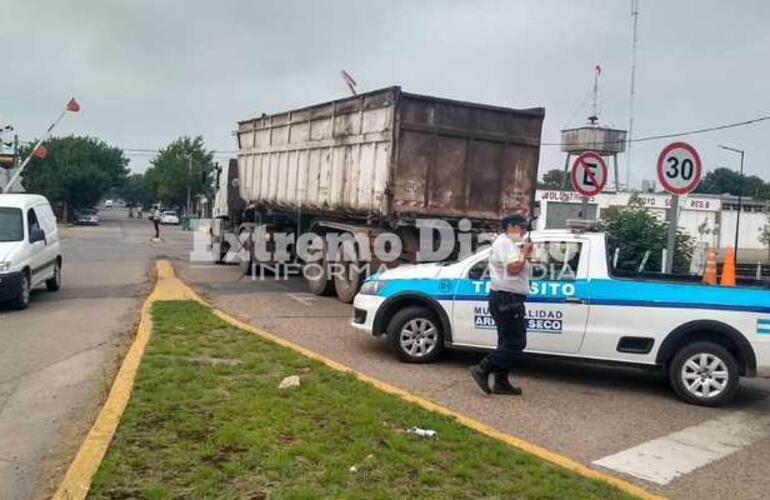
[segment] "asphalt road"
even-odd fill
[[[128,220],[125,210],[102,211],[103,223],[97,227],[61,227],[63,252],[63,286],[60,292],[50,293],[43,288],[33,292],[31,308],[16,312],[0,305],[0,499],[44,497],[63,471],[91,423],[111,384],[112,378],[130,339],[138,308],[149,286],[152,262],[173,244],[154,244],[149,241],[152,226],[146,221]]]
[[[202,265],[189,261],[192,236],[176,227],[164,227],[162,243],[149,242],[150,223],[126,219],[125,212],[115,211],[97,228],[66,228],[64,289],[56,295],[41,291],[34,295],[32,307],[23,313],[0,309],[0,498],[25,498],[33,494],[42,495],[72,455],[104,396],[148,285],[152,261],[160,255],[171,259],[182,278],[220,307],[246,321],[369,374],[436,401],[499,429],[674,498],[764,498],[770,489],[770,477],[765,471],[770,455],[770,380],[744,380],[737,398],[727,407],[712,409],[687,405],[676,399],[663,378],[641,371],[564,362],[527,360],[517,367],[514,374],[526,393],[520,398],[492,397],[481,394],[467,374],[467,367],[479,360],[477,354],[454,352],[432,365],[411,365],[398,362],[381,340],[368,337],[349,326],[351,306],[309,294],[300,279],[252,280],[237,266]]]

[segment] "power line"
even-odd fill
[[[595,143],[597,146],[602,145],[612,145],[629,142],[646,142],[656,140],[694,135],[721,130],[751,125],[765,121],[770,120],[770,115],[767,115],[748,120],[692,130],[680,132],[652,135],[629,140],[617,141],[608,141],[601,143]],[[552,142],[541,142],[540,146],[579,146],[582,144],[574,143]]]
[[[594,144],[597,146],[612,145],[623,143],[633,142],[633,143],[688,136],[751,125],[770,120],[770,115],[764,115],[752,119],[685,131],[652,135],[641,137],[628,139],[621,141],[608,141]],[[145,148],[122,148],[118,147],[121,151],[139,156],[140,155],[152,155],[160,153],[161,149]],[[578,143],[566,143],[560,142],[540,142],[539,146],[578,146],[583,145]],[[209,152],[217,156],[237,154],[238,150],[210,150]],[[24,144],[33,144],[29,141],[23,141]]]

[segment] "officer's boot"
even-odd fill
[[[494,374],[494,383],[492,389],[492,393],[496,394],[505,395],[522,395],[522,389],[516,386],[512,385],[509,381],[507,372],[498,372]]]
[[[472,377],[479,387],[487,394],[491,394],[492,391],[489,385],[489,374],[492,372],[485,358],[477,365],[472,366],[469,370]]]

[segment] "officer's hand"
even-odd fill
[[[526,242],[522,244],[521,251],[525,258],[529,257],[531,254],[533,249],[533,245],[532,242]]]

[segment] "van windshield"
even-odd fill
[[[24,240],[22,213],[20,209],[14,208],[0,207],[0,242],[12,242]]]

